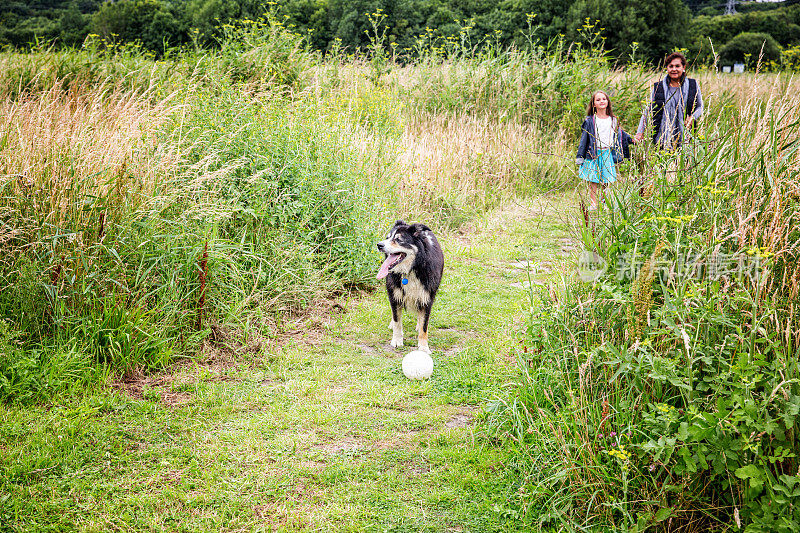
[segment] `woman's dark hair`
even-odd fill
[[[608,105],[606,111],[609,117],[614,118],[612,109],[611,100],[607,93],[601,90],[599,90],[592,93],[590,101],[587,108],[586,116],[594,116],[595,112],[594,103],[595,98],[597,94],[604,94],[608,101]]]
[[[686,57],[680,52],[674,52],[670,54],[665,58],[664,67],[668,66],[674,59],[680,59],[681,63],[685,67],[687,62]]]

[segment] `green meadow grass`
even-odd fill
[[[569,233],[560,215],[571,209],[572,197],[547,200],[544,214],[538,204],[505,207],[476,220],[472,231],[441,235],[447,262],[442,287],[433,312],[430,335],[435,363],[434,375],[429,381],[410,382],[401,374],[401,359],[414,345],[412,317],[406,320],[406,348],[389,348],[388,305],[382,290],[341,296],[336,307],[302,317],[288,327],[289,335],[277,340],[264,339],[260,350],[247,350],[257,339],[231,340],[161,372],[52,404],[0,409],[0,519],[10,531],[236,531],[519,531],[527,519],[517,511],[519,480],[507,473],[516,460],[510,446],[495,446],[481,428],[484,406],[515,373],[514,360],[509,355],[519,339],[528,274],[519,261],[547,267],[530,275],[542,283],[567,263],[562,241]]]

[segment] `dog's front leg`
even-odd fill
[[[431,309],[431,305],[428,305],[419,310],[417,314],[417,327],[416,327],[418,338],[418,350],[431,354],[431,350],[428,344],[428,326]]]
[[[392,335],[391,346],[397,348],[404,346],[403,339],[403,329],[401,317],[402,309],[402,304],[390,296],[390,302],[392,313],[392,319],[389,325],[389,329],[393,331]]]

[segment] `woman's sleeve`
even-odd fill
[[[697,89],[696,102],[696,106],[694,111],[692,114],[692,118],[697,121],[703,114],[704,109],[702,97],[698,82]]]
[[[581,131],[579,144],[576,156],[576,164],[581,165],[585,158],[585,154],[588,147],[588,133],[585,120],[581,127]]]
[[[655,97],[654,89],[652,89],[646,106],[641,116],[637,130],[636,134],[644,133],[648,126],[649,121],[652,109],[653,102]]]
[[[623,155],[623,158],[630,158],[630,145],[633,144],[633,138],[626,132],[620,128],[621,136],[621,147]]]

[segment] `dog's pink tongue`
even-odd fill
[[[394,255],[388,255],[384,262],[382,264],[377,275],[377,279],[383,279],[388,275],[389,271],[390,265],[393,261]]]

